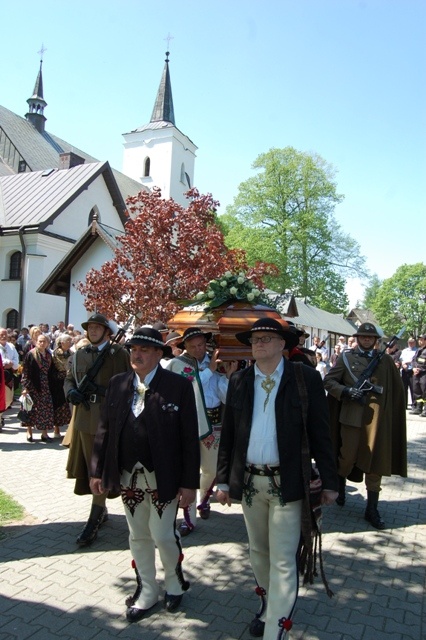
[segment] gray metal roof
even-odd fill
[[[81,257],[86,254],[91,245],[95,242],[98,236],[108,245],[113,249],[119,245],[117,238],[121,235],[123,235],[123,231],[111,227],[98,222],[94,222],[94,230],[92,226],[88,227],[73,246],[56,266],[46,279],[36,291],[40,293],[46,293],[54,295],[67,295],[71,282],[71,273],[72,269]]]
[[[99,160],[75,146],[46,131],[39,133],[32,124],[22,117],[0,105],[0,126],[4,131],[18,151],[20,155],[26,162],[31,171],[38,171],[53,168],[60,168],[59,154],[71,151],[84,158],[87,163],[97,163]],[[142,190],[148,190],[145,186],[113,168],[112,170],[119,189],[124,200],[129,196],[135,195]],[[2,163],[0,157],[0,175],[8,175],[2,168]]]
[[[70,169],[55,169],[22,173],[0,177],[0,224],[5,227],[20,227],[24,225],[45,225],[50,223],[71,201],[99,175],[103,174],[113,201],[123,222],[125,221],[125,209],[124,204],[111,176],[111,172],[108,163],[97,163],[79,165]]]
[[[169,67],[169,52],[166,52],[166,58],[162,76],[157,94],[156,99],[151,117],[151,122],[162,121],[170,122],[175,126],[175,119],[170,76]]]
[[[346,336],[351,336],[356,329],[355,325],[345,319],[340,315],[321,310],[305,302],[300,298],[296,298],[296,302],[298,314],[291,319],[295,324],[324,330],[328,332]]]

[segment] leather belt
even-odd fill
[[[246,471],[253,475],[266,476],[276,476],[280,474],[280,468],[277,466],[248,464],[244,467]]]
[[[211,408],[207,408],[207,414],[211,423],[214,424],[220,424],[221,422],[221,405],[217,406],[219,407]]]

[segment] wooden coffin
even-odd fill
[[[213,344],[219,349],[219,358],[224,361],[237,360],[247,360],[251,358],[251,348],[242,344],[235,338],[235,334],[241,332],[249,330],[255,321],[265,317],[281,320],[281,316],[277,310],[263,305],[253,305],[247,302],[236,301],[231,304],[228,302],[214,309],[206,309],[199,306],[193,307],[187,307],[177,313],[167,324],[170,330],[182,333],[187,327],[197,326],[205,332],[213,332]]]

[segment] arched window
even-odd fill
[[[185,177],[185,166],[183,162],[181,165],[181,169],[180,180],[183,184],[184,183],[186,182]]]
[[[22,254],[20,251],[16,251],[10,256],[9,271],[9,279],[18,280],[21,278],[21,262]]]
[[[150,159],[148,156],[145,160],[144,165],[144,177],[149,177],[150,175]]]
[[[9,328],[13,329],[17,329],[19,328],[19,324],[18,322],[19,318],[19,314],[17,310],[13,309],[7,313],[6,320],[6,326]]]

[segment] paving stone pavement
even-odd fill
[[[184,568],[192,587],[183,600],[183,609],[175,614],[164,613],[160,603],[144,620],[131,625],[126,622],[124,599],[134,591],[135,583],[128,546],[126,525],[120,500],[109,501],[110,520],[101,528],[97,541],[89,548],[80,550],[74,542],[89,512],[90,498],[73,495],[73,482],[65,477],[66,451],[57,439],[52,445],[26,442],[25,431],[16,420],[16,406],[5,414],[5,426],[0,435],[0,487],[24,506],[28,514],[23,523],[2,527],[6,537],[0,540],[0,640],[108,640],[113,638],[147,640],[249,640],[248,624],[254,616],[258,604],[248,560],[247,540],[240,506],[224,507],[214,502],[209,521],[199,521],[197,530],[183,541],[185,555]],[[348,484],[348,499],[345,507],[331,506],[324,511],[323,546],[326,573],[335,597],[328,599],[321,583],[301,589],[290,638],[308,640],[426,640],[425,587],[426,545],[426,419],[409,416],[408,431],[409,472],[407,479],[385,477],[381,497],[381,513],[390,528],[377,532],[363,519],[365,492],[363,485]],[[158,562],[160,582],[162,578],[162,564]]]

